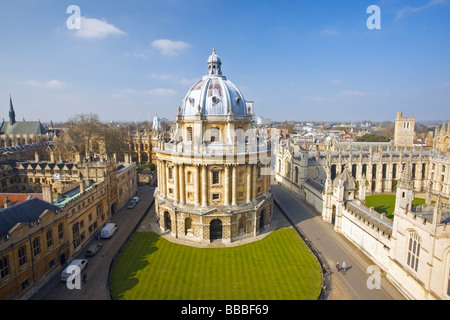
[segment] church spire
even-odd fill
[[[16,121],[15,118],[15,112],[13,106],[12,98],[10,94],[10,108],[9,112],[10,124],[13,125],[14,125]]]

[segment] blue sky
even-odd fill
[[[97,113],[102,121],[150,121],[156,114],[173,120],[188,89],[206,73],[206,62],[214,47],[222,60],[223,74],[240,88],[247,100],[255,101],[255,114],[275,120],[326,121],[394,120],[398,110],[419,120],[437,120],[446,121],[450,119],[450,0],[363,0],[345,1],[167,0],[96,1],[72,0],[18,0],[4,2],[0,11],[0,102],[3,118],[8,119],[9,98],[12,94],[17,120],[65,121],[77,113]],[[381,30],[370,30],[365,23],[371,15],[366,12],[369,5],[377,5],[381,11]],[[69,30],[66,22],[71,16],[66,9],[71,5],[78,5],[81,15],[81,29]]]

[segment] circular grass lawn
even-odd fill
[[[241,246],[224,248],[196,248],[172,243],[152,232],[137,232],[132,238],[113,266],[111,277],[111,292],[114,299],[137,300],[312,300],[319,296],[322,279],[321,269],[316,259],[301,239],[292,228],[282,228],[273,232],[261,240]]]

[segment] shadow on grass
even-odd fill
[[[114,301],[122,299],[125,293],[135,287],[138,283],[136,276],[139,271],[144,269],[149,265],[148,256],[159,250],[156,244],[159,240],[160,236],[152,232],[139,232],[134,234],[123,251],[118,258],[113,267],[111,279],[111,290]]]

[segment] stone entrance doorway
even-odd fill
[[[218,219],[215,219],[211,221],[210,226],[210,241],[212,242],[216,240],[222,240],[222,229],[223,231],[222,225],[222,221]]]

